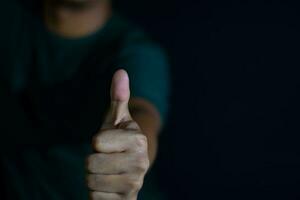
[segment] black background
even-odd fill
[[[267,1],[259,0],[245,1],[187,0],[183,1],[167,0],[128,0],[116,2],[116,7],[148,32],[168,50],[172,67],[172,90],[170,115],[161,139],[161,146],[157,163],[155,167],[158,174],[160,187],[173,199],[300,199],[300,139],[299,116],[300,106],[299,53],[300,43],[299,38],[300,8],[296,1]]]

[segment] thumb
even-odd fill
[[[132,119],[130,115],[128,107],[128,103],[130,98],[129,79],[127,72],[124,70],[120,70],[116,71],[112,79],[110,94],[111,98],[111,103],[109,112],[107,117],[106,118],[106,123],[104,124],[110,124],[110,126],[116,126],[122,122],[130,121]]]

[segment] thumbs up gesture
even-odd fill
[[[113,77],[111,87],[111,106],[100,132],[94,137],[93,146],[95,153],[89,156],[87,160],[87,169],[89,173],[87,176],[87,183],[90,190],[90,198],[93,200],[136,200],[138,193],[142,186],[144,177],[149,167],[148,148],[147,140],[146,136],[142,134],[141,130],[136,122],[132,118],[128,108],[128,104],[130,96],[129,83],[129,79],[125,70],[118,70]]]

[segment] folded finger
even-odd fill
[[[135,163],[135,157],[131,156],[127,153],[119,153],[107,154],[101,153],[97,153],[89,156],[87,160],[87,169],[89,173],[98,174],[110,175],[114,175],[121,174],[127,172],[132,168],[134,167],[132,163]]]
[[[94,192],[90,192],[90,199],[93,200],[120,200],[122,199],[120,195],[116,193],[112,193],[100,192],[92,191]]]
[[[116,193],[121,194],[125,192],[127,188],[126,184],[124,184],[124,178],[120,175],[105,175],[93,174],[89,174],[87,177],[87,184],[89,189],[93,191],[101,192],[106,193]]]

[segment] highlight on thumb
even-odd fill
[[[111,86],[110,94],[111,96],[110,121],[115,125],[119,124],[120,122],[127,121],[131,120],[131,118],[128,107],[128,103],[130,98],[130,93],[129,78],[128,74],[125,70],[121,69],[118,69],[113,76]]]

